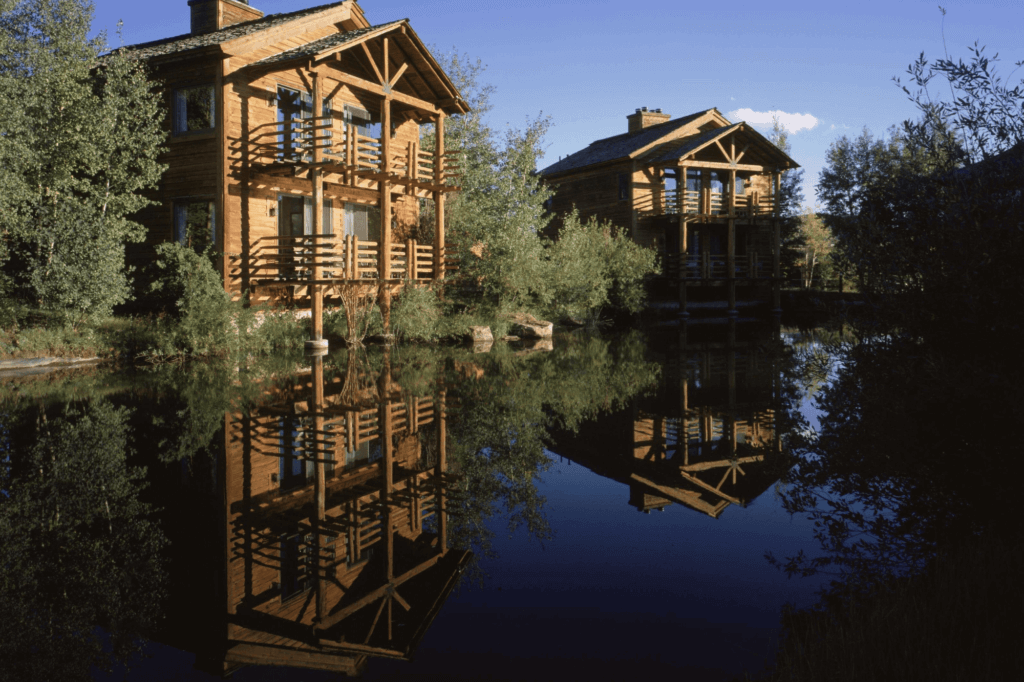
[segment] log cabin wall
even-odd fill
[[[586,221],[593,217],[603,221],[609,221],[615,225],[630,230],[632,211],[629,199],[620,199],[620,176],[626,176],[628,180],[632,170],[632,163],[622,163],[590,170],[571,177],[550,182],[554,191],[548,210],[555,215],[547,229],[549,236],[555,237],[562,226],[562,216],[570,212],[575,208],[579,210],[581,220]]]
[[[174,240],[174,200],[195,199],[215,201],[218,189],[218,133],[216,129],[198,132],[174,133],[172,126],[172,117],[168,116],[162,125],[167,135],[165,146],[166,150],[157,160],[167,166],[158,189],[147,194],[156,204],[145,209],[136,217],[147,229],[145,240],[140,244],[129,244],[126,250],[128,265],[140,268],[152,261],[156,244]],[[216,64],[207,57],[195,57],[187,60],[153,65],[150,77],[162,85],[165,106],[168,112],[174,111],[175,93],[181,89],[214,85],[216,78]]]

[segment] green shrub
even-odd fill
[[[646,295],[644,282],[647,277],[658,272],[656,252],[635,243],[621,230],[608,223],[599,223],[594,217],[585,223],[581,221],[578,212],[574,211],[565,218],[558,240],[547,251],[550,269],[550,285],[546,304],[551,316],[561,319],[595,320],[607,306],[628,313],[638,313],[643,307]]]
[[[442,307],[435,292],[432,288],[407,281],[401,293],[393,302],[391,314],[391,328],[397,340],[435,341],[439,336]]]
[[[237,347],[239,335],[233,321],[233,315],[241,310],[241,304],[233,303],[230,296],[224,290],[222,282],[207,256],[174,242],[157,245],[157,258],[153,263],[148,295],[151,308],[173,317],[177,323],[173,332],[175,347],[183,353],[194,355],[221,354]]]

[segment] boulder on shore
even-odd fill
[[[553,334],[553,323],[546,321],[537,319],[530,315],[523,313],[517,313],[510,316],[511,330],[515,335],[525,339],[550,338]]]
[[[478,343],[493,342],[493,336],[489,326],[469,326],[467,334],[467,338],[475,344]]]

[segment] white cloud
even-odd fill
[[[771,127],[774,116],[778,118],[783,127],[790,133],[796,133],[802,130],[809,130],[815,127],[819,122],[817,118],[810,114],[789,113],[778,110],[759,112],[746,107],[728,113],[728,117],[735,121],[744,121],[752,125],[762,127]]]

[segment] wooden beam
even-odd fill
[[[335,80],[382,97],[389,97],[393,100],[428,113],[434,115],[440,112],[439,108],[431,103],[397,91],[386,93],[383,86],[336,69],[332,76]]]
[[[390,64],[389,49],[389,40],[386,36],[383,40],[383,83],[389,83]]]
[[[409,65],[407,62],[402,64],[402,65],[388,83],[390,87],[394,87],[398,80],[400,79],[407,69]]]
[[[367,46],[366,42],[359,43],[360,44],[378,79],[381,85],[384,85],[386,82],[372,55]]]
[[[379,587],[358,600],[324,618],[317,626],[316,630],[327,630],[364,607],[385,596],[389,590],[399,586],[437,564],[441,557],[440,553],[403,574],[397,578]]]
[[[698,161],[688,158],[684,160],[688,167],[696,168],[726,170],[733,169],[758,173],[762,173],[766,170],[764,166],[745,164],[735,164],[715,162]],[[659,166],[668,166],[676,164],[680,162],[676,160],[672,160],[656,164]]]
[[[725,158],[728,163],[732,164],[733,160],[719,140],[715,138],[714,142]]]
[[[749,144],[745,145],[738,155],[734,159],[735,164],[739,164],[745,154],[749,148]]]

